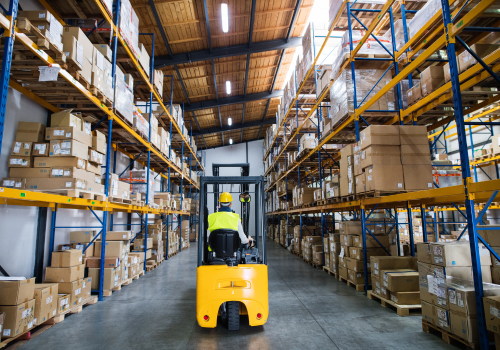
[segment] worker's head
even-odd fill
[[[219,198],[220,205],[223,207],[230,207],[232,203],[232,199],[233,201],[231,194],[228,192],[222,192]]]

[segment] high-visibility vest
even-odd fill
[[[238,231],[238,223],[240,219],[238,214],[230,212],[217,212],[209,215],[208,218],[209,228],[207,229],[211,232],[218,229],[229,229],[233,230]]]

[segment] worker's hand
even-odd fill
[[[248,238],[248,243],[249,247],[253,247],[254,245],[254,240],[250,235]]]

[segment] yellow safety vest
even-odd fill
[[[235,213],[229,212],[217,212],[209,215],[208,218],[209,228],[207,229],[211,232],[218,229],[229,229],[233,230],[238,231],[239,215]]]

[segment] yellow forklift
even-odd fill
[[[239,330],[240,320],[240,315],[248,315],[249,326],[259,326],[265,324],[268,318],[269,311],[268,302],[268,284],[267,253],[264,229],[264,180],[262,176],[236,176],[232,177],[212,176],[202,176],[200,180],[199,223],[197,277],[197,321],[200,326],[206,328],[216,328],[218,319],[230,330]],[[208,234],[208,194],[212,193],[215,198],[212,212],[217,211],[217,200],[221,185],[228,185],[232,188],[239,186],[239,199],[242,204],[242,223],[246,223],[244,231],[247,236],[251,234],[249,226],[250,204],[254,206],[254,237],[255,246],[242,245],[238,231],[226,229],[217,229]],[[250,195],[253,186],[254,200],[250,200]]]

